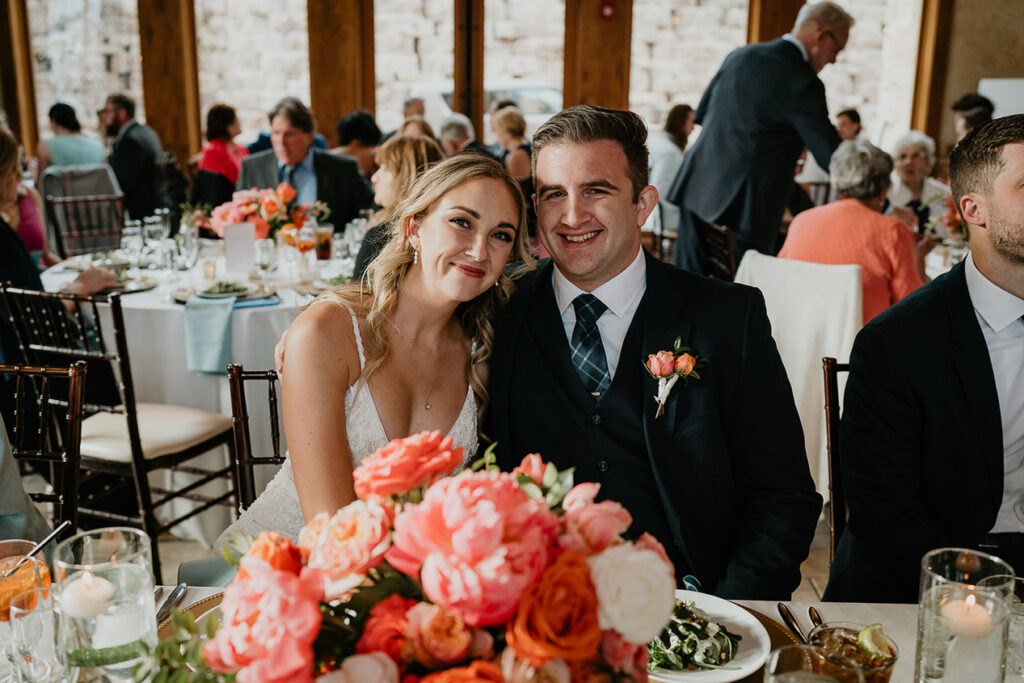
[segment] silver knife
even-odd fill
[[[779,602],[777,606],[779,613],[785,624],[789,629],[798,639],[802,644],[807,644],[807,639],[802,630],[798,622],[788,607],[783,602]]]
[[[158,610],[156,616],[156,621],[158,624],[164,621],[169,615],[171,609],[179,604],[185,596],[188,587],[186,583],[179,583],[172,591]]]

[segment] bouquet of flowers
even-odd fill
[[[280,183],[276,188],[259,190],[255,189],[238,191],[233,194],[231,201],[220,205],[213,210],[209,226],[218,236],[223,237],[224,226],[249,222],[254,223],[257,239],[265,238],[281,229],[290,228],[300,228],[307,219],[310,206],[296,204],[296,189],[286,183]]]
[[[572,470],[562,472],[531,453],[512,474],[497,471],[490,451],[470,469],[453,476],[442,476],[462,463],[462,451],[435,431],[395,440],[365,460],[353,473],[358,499],[333,515],[322,513],[303,529],[297,544],[264,531],[241,556],[238,576],[225,592],[221,607],[224,622],[202,642],[189,615],[174,616],[180,632],[160,645],[152,664],[164,676],[187,667],[193,680],[287,681],[441,683],[468,681],[647,681],[647,642],[660,634],[674,609],[674,570],[659,542],[646,533],[633,543],[622,538],[632,519],[616,501],[595,502],[598,483],[572,484]]]
[[[179,205],[180,220],[180,224],[189,228],[194,228],[210,230],[210,206],[206,203],[201,202],[193,205],[191,202],[187,201]]]
[[[941,242],[946,237],[956,240],[967,241],[967,231],[959,212],[956,204],[951,195],[934,196],[926,205],[930,205],[931,201],[936,201],[940,199],[945,203],[946,208],[943,213],[932,216],[925,226],[925,233],[931,236],[933,240]],[[938,229],[940,225],[945,229],[946,236],[941,235]]]

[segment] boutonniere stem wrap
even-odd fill
[[[658,407],[655,415],[655,419],[659,418],[664,412],[665,405],[672,389],[681,377],[686,382],[691,378],[700,379],[699,369],[706,365],[707,359],[700,356],[689,347],[682,345],[681,338],[677,337],[675,341],[673,351],[662,350],[650,355],[644,365],[650,376],[658,381],[658,390],[655,397]]]

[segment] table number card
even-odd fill
[[[254,261],[255,225],[249,222],[238,224],[224,226],[224,237],[226,257],[226,272],[231,273],[238,273],[247,276],[252,268]]]

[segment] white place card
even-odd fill
[[[247,277],[254,264],[255,227],[251,221],[240,224],[228,225],[224,226],[224,237],[226,257],[226,272],[233,274],[240,274]]]

